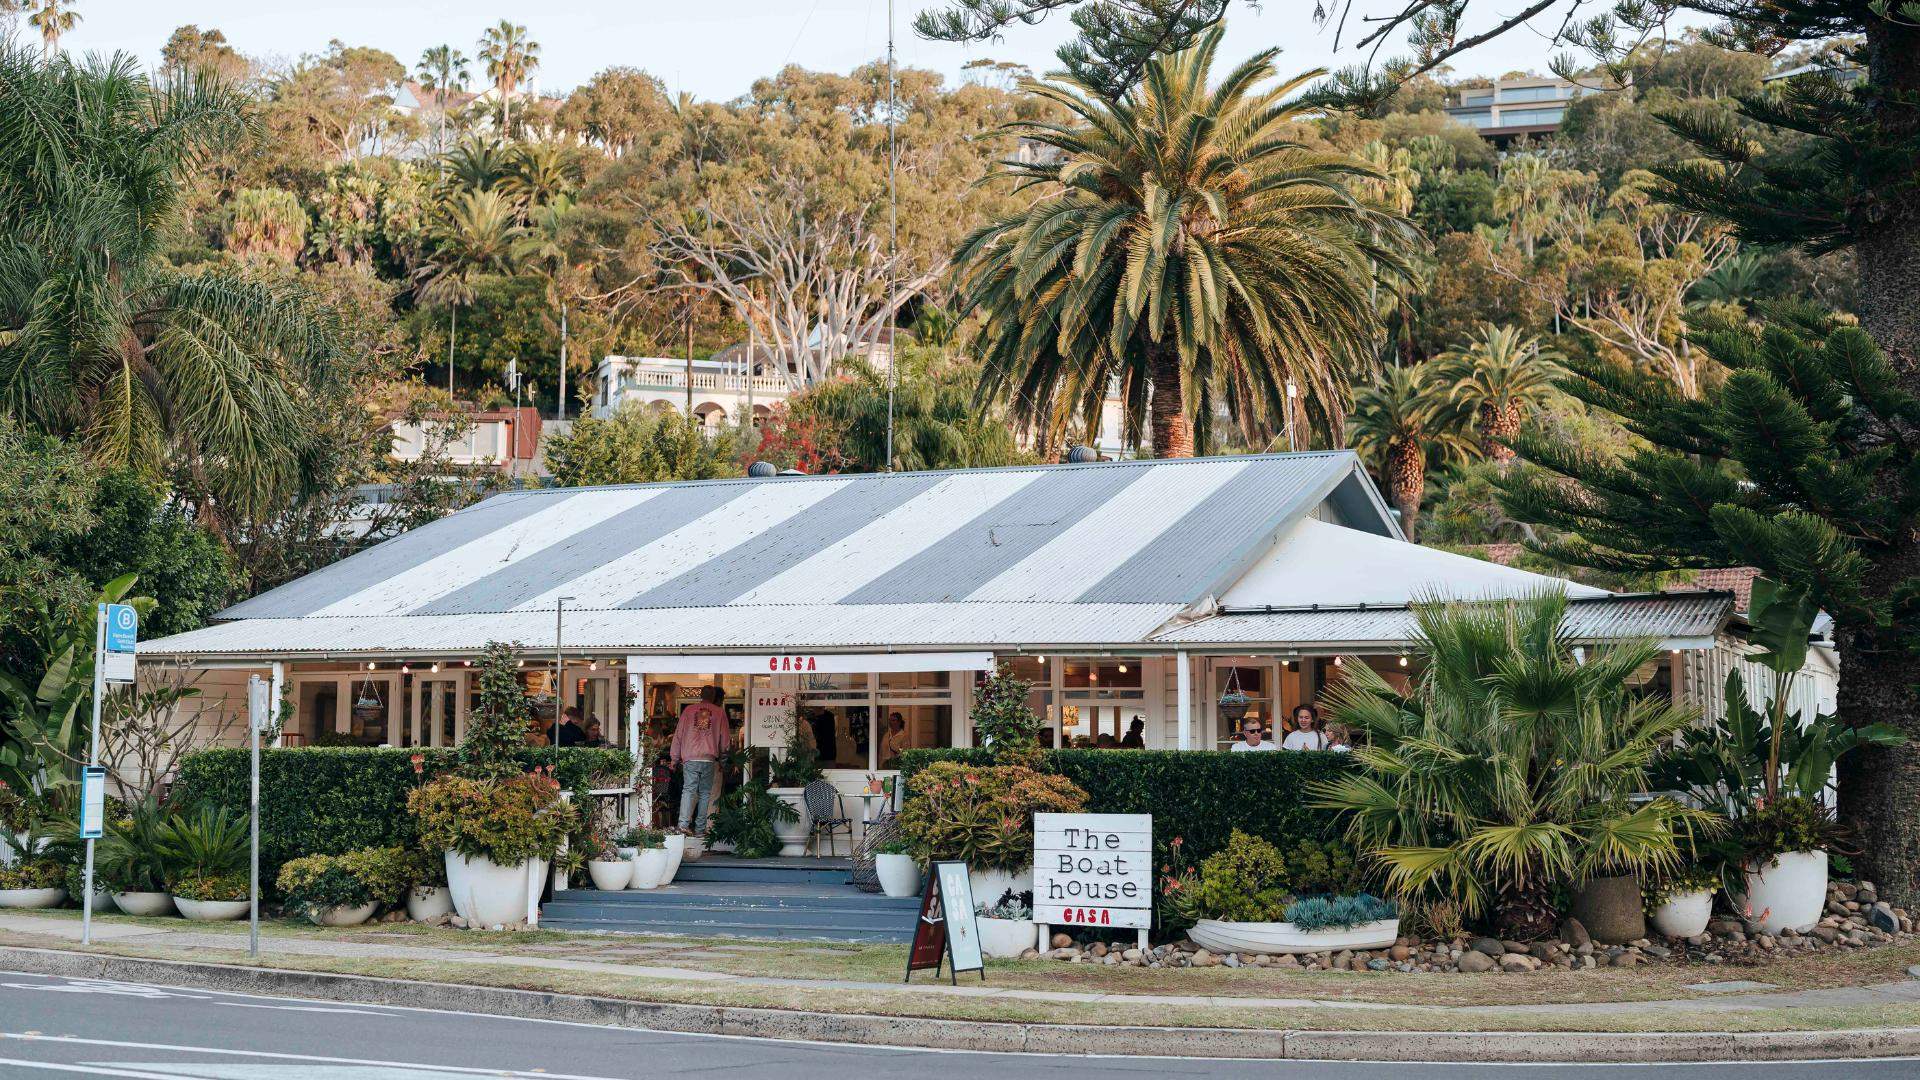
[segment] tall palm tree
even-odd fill
[[[518,222],[517,206],[498,191],[461,191],[443,202],[434,229],[434,248],[428,262],[419,270],[421,298],[449,306],[448,387],[451,394],[455,389],[455,349],[458,308],[474,299],[474,279],[481,274],[510,272],[516,265],[515,252],[526,231]]]
[[[479,59],[485,63],[487,76],[498,92],[502,110],[502,133],[510,136],[512,132],[511,117],[511,99],[516,87],[538,68],[540,61],[540,45],[529,38],[527,27],[502,19],[497,25],[486,30],[480,42]]]
[[[1460,431],[1459,412],[1450,404],[1444,388],[1437,385],[1429,367],[1390,367],[1377,384],[1357,390],[1349,426],[1354,448],[1371,461],[1386,481],[1390,496],[1400,513],[1402,530],[1409,541],[1415,540],[1429,456],[1455,457],[1468,447]]]
[[[1555,380],[1564,374],[1557,351],[1542,348],[1537,337],[1515,327],[1485,323],[1463,346],[1434,357],[1434,377],[1447,388],[1448,399],[1474,418],[1481,452],[1494,460],[1504,472],[1516,454],[1507,443],[1521,429],[1529,409],[1548,399],[1553,392]]]
[[[48,62],[59,53],[59,40],[62,35],[71,31],[82,17],[72,9],[74,0],[31,0],[29,5],[33,10],[28,19],[29,25],[41,33],[43,47],[42,60]]]
[[[41,63],[22,48],[0,43],[0,117],[33,117],[34,123],[0,123],[0,410],[41,429],[82,439],[99,460],[153,471],[175,467],[194,475],[203,520],[216,527],[265,511],[297,481],[302,399],[340,355],[337,331],[300,290],[228,269],[182,270],[163,255],[181,223],[185,173],[196,157],[247,138],[250,126],[245,99],[225,87],[185,75],[157,85],[127,55]]]
[[[575,284],[572,279],[578,274],[566,241],[566,235],[575,213],[574,203],[565,195],[559,195],[534,209],[523,234],[514,247],[513,256],[518,265],[534,267],[546,278],[548,299],[557,306],[560,318],[560,348],[557,399],[557,419],[566,420],[567,375],[569,362],[569,303]]]
[[[446,153],[446,133],[450,99],[452,94],[465,92],[470,77],[469,58],[447,43],[425,49],[416,68],[416,76],[423,89],[434,95],[439,114],[435,151],[436,155]]]
[[[1320,71],[1273,83],[1275,49],[1259,53],[1209,86],[1221,37],[1218,28],[1201,35],[1190,49],[1155,58],[1137,87],[1116,98],[1073,76],[1024,85],[1071,117],[1066,123],[1022,121],[1003,129],[1052,152],[1002,164],[999,174],[1040,195],[1029,209],[994,220],[965,239],[955,255],[957,282],[967,312],[982,315],[983,399],[1009,398],[1023,421],[1044,423],[1060,404],[1092,416],[1113,383],[1119,386],[1130,437],[1137,440],[1149,413],[1153,452],[1162,457],[1191,456],[1197,431],[1204,445],[1217,404],[1251,433],[1271,426],[1286,407],[1288,384],[1299,385],[1312,418],[1331,433],[1340,431],[1350,371],[1369,361],[1378,327],[1369,295],[1373,264],[1397,279],[1415,235],[1405,218],[1355,199],[1346,181],[1375,175],[1355,158],[1310,150],[1285,135],[1307,108],[1287,99]]]

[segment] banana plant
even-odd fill
[[[47,661],[37,677],[0,672],[0,707],[4,707],[4,740],[0,740],[0,781],[19,791],[47,791],[77,783],[79,769],[87,761],[95,659],[92,620],[60,620],[49,614],[42,619],[41,654]],[[155,604],[151,598],[129,596],[137,577],[128,573],[105,584],[96,598],[98,603],[130,603],[144,620]]]

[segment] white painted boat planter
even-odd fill
[[[1786,929],[1804,932],[1812,929],[1824,912],[1828,874],[1828,853],[1823,850],[1782,853],[1768,867],[1747,870],[1744,903],[1764,933],[1777,934]]]
[[[1288,922],[1235,922],[1207,919],[1200,919],[1188,933],[1191,940],[1215,953],[1298,954],[1345,950],[1377,949],[1391,946],[1397,940],[1400,920],[1396,918],[1365,923],[1344,929],[1301,931]]]
[[[38,889],[0,889],[0,908],[50,908],[59,906],[67,898],[67,891],[62,887]]]
[[[164,892],[143,892],[112,893],[113,904],[128,915],[151,917],[172,915],[176,910],[171,896]]]
[[[976,920],[982,952],[987,956],[998,958],[1017,958],[1023,952],[1036,946],[1036,925],[1032,919],[998,919],[981,917]]]
[[[227,900],[201,901],[175,896],[173,900],[183,916],[191,921],[231,921],[246,917],[251,909],[250,900]]]
[[[415,922],[427,922],[452,913],[454,909],[449,888],[442,886],[417,886],[409,890],[406,901],[408,917]]]
[[[373,915],[377,905],[373,902],[362,905],[351,907],[338,906],[313,909],[309,911],[309,918],[314,924],[325,927],[348,927],[360,925],[368,921]]]
[[[1658,932],[1670,938],[1689,938],[1704,932],[1711,917],[1713,896],[1711,888],[1673,894],[1651,912],[1651,921]]]
[[[622,891],[628,888],[633,878],[635,868],[633,863],[625,859],[593,860],[588,863],[589,873],[596,889],[602,891]]]

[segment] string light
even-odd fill
[[[1118,666],[1118,673],[1124,674],[1128,672],[1128,667],[1125,663]]]
[[[410,669],[408,665],[403,663],[399,670],[402,675],[406,675],[410,674]]]
[[[1404,655],[1399,657],[1399,666],[1403,667],[1407,667],[1409,663],[1408,657]]]
[[[430,667],[430,673],[437,673],[441,670],[441,666],[439,662],[433,662]]]

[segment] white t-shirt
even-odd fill
[[[1291,751],[1322,750],[1327,748],[1325,733],[1296,730],[1288,733],[1283,742],[1283,749]]]
[[[1273,751],[1278,749],[1275,744],[1264,740],[1257,744],[1248,744],[1241,740],[1236,740],[1231,747],[1231,752],[1256,752]]]

